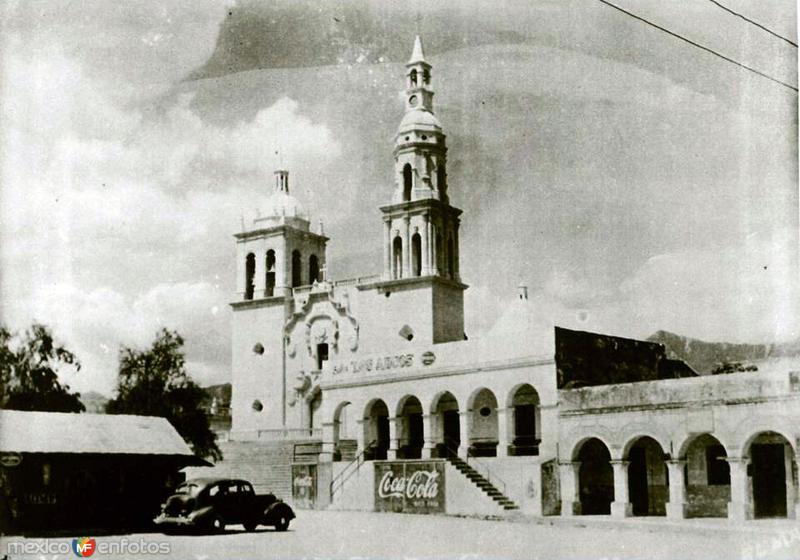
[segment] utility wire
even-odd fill
[[[788,43],[796,48],[799,46],[796,43],[781,35],[764,26],[733,10],[725,6],[719,2],[715,0],[710,0],[708,1],[729,13],[738,17],[758,27],[776,37]]]
[[[655,28],[689,44],[696,47],[747,70],[792,90],[798,93],[798,88],[792,85],[775,78],[713,50],[656,24],[644,18],[630,12],[606,0],[598,0],[598,1],[623,13],[631,17]]]

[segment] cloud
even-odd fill
[[[160,325],[178,329],[187,341],[187,359],[206,381],[224,381],[227,377],[229,327],[227,306],[232,238],[242,213],[253,215],[272,187],[271,172],[276,148],[287,165],[320,174],[341,150],[327,126],[304,115],[297,101],[285,97],[257,111],[253,118],[223,126],[206,122],[191,109],[192,95],[183,95],[159,112],[139,103],[121,102],[104,81],[97,79],[61,47],[43,43],[28,52],[13,50],[2,57],[5,88],[0,99],[2,158],[0,162],[0,235],[2,320],[14,328],[23,328],[35,319],[49,325],[70,344],[86,366],[71,382],[74,387],[111,390],[119,344],[147,345]]]
[[[226,293],[207,282],[160,284],[132,299],[109,286],[86,291],[69,284],[58,284],[40,288],[29,300],[34,303],[26,310],[29,320],[43,322],[53,328],[55,336],[77,355],[82,363],[81,371],[67,376],[66,380],[74,390],[98,390],[110,395],[116,383],[118,350],[122,346],[144,349],[151,344],[158,330],[165,328],[177,330],[186,340],[187,368],[190,374],[201,382],[227,380],[229,358],[228,354],[229,318]]]
[[[692,249],[653,257],[620,285],[620,294],[630,312],[630,319],[637,324],[648,324],[699,338],[737,342],[767,342],[791,340],[800,337],[800,291],[798,287],[797,234],[784,230],[764,238],[754,235],[747,246],[715,249]]]

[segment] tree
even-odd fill
[[[4,327],[0,325],[0,408],[31,411],[70,412],[82,412],[86,409],[80,400],[80,394],[70,392],[69,386],[61,383],[57,375],[65,369],[80,370],[80,364],[74,354],[56,342],[48,327],[41,324],[34,324],[21,335],[12,333]]]
[[[208,398],[206,392],[191,380],[185,369],[185,360],[182,348],[185,340],[176,332],[162,329],[149,349],[143,351],[123,346],[120,351],[117,396],[107,403],[106,412],[112,414],[133,414],[165,417],[170,422],[198,456],[210,458],[218,462],[223,456],[216,442],[216,436],[210,427],[209,417],[204,405]]]

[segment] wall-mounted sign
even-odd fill
[[[426,366],[432,365],[435,361],[436,358],[433,352],[429,351],[427,351],[422,354],[421,359],[422,363]]]
[[[15,467],[19,465],[22,461],[22,454],[15,452],[5,452],[0,454],[0,466],[8,468]]]
[[[350,373],[367,373],[375,371],[386,371],[409,368],[414,365],[414,353],[393,355],[375,358],[369,358],[361,360],[353,360],[347,363],[338,364],[333,366],[332,371],[334,375]]]
[[[375,462],[375,510],[380,512],[429,513],[445,513],[445,465],[443,461],[404,461],[400,462]]]

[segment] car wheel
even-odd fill
[[[274,526],[276,531],[285,531],[288,529],[290,521],[287,516],[281,515],[278,519]]]
[[[213,533],[223,533],[225,530],[225,523],[221,516],[217,515],[214,515],[211,520],[210,527]]]
[[[247,522],[243,524],[244,528],[247,532],[254,532],[257,526],[257,523],[253,522]]]

